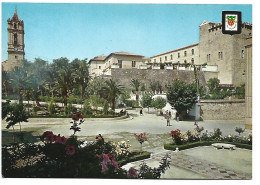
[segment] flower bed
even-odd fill
[[[196,147],[201,146],[209,146],[214,143],[220,142],[223,143],[232,144],[239,148],[242,148],[252,150],[252,145],[246,144],[237,143],[225,141],[219,141],[215,140],[217,141],[203,141],[191,143],[187,143],[182,145],[169,144],[165,144],[164,147],[164,149],[168,150],[172,150],[175,151],[177,147],[179,150],[183,150]]]

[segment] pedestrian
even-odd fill
[[[170,123],[170,116],[168,116],[166,117],[167,121],[167,126],[171,126]]]
[[[140,115],[143,115],[143,111],[141,107],[140,111]]]
[[[171,111],[169,111],[169,116],[171,120],[172,115]]]

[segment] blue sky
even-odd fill
[[[205,20],[216,22],[221,22],[221,14],[223,10],[233,10],[242,11],[242,21],[248,22],[252,22],[252,5],[205,5],[163,4],[83,4],[23,3],[2,3],[2,61],[7,60],[7,42],[8,38],[7,31],[7,19],[12,17],[16,7],[17,9],[19,18],[24,20],[25,28],[25,47],[26,59],[33,61],[35,57],[39,57],[50,62],[54,59],[62,57],[66,57],[71,60],[75,58],[83,59],[86,58],[90,59],[101,54],[107,55],[112,52],[125,51],[136,53],[149,57],[160,53],[195,43],[199,42],[199,25]]]

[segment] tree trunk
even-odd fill
[[[12,124],[13,132],[13,143],[15,143],[15,133],[14,126]]]
[[[34,92],[35,99],[36,103],[36,104],[39,108],[41,106],[39,102],[39,99],[38,94],[35,90]]]
[[[67,107],[67,91],[64,91],[64,96],[63,94],[64,102],[64,107]]]
[[[139,102],[139,93],[137,88],[136,91],[136,101]]]
[[[82,83],[80,84],[81,94],[81,98],[83,101],[84,96],[83,98],[84,94],[84,84]]]
[[[29,98],[28,101],[28,114],[30,114],[29,109]]]
[[[111,102],[111,105],[112,111],[115,111],[115,98],[113,98]]]
[[[20,90],[19,93],[19,104],[22,105],[23,105],[23,99],[22,90]]]

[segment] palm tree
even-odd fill
[[[18,93],[19,97],[19,104],[22,105],[23,103],[23,91],[25,87],[29,84],[29,80],[28,73],[23,69],[25,68],[21,67],[16,66],[13,71],[12,70],[10,77],[11,75],[11,84]]]
[[[68,59],[64,58],[61,58],[56,60],[61,60],[58,62],[63,62],[64,65],[59,66],[58,75],[56,79],[56,81],[55,88],[59,90],[63,98],[64,102],[64,107],[67,107],[67,100],[69,95],[68,94],[70,90],[72,90],[75,85],[75,74],[73,73],[73,69],[71,65],[68,61]]]
[[[87,59],[82,60],[76,59],[72,61],[72,65],[74,70],[75,75],[75,79],[76,83],[78,83],[80,86],[81,96],[81,100],[83,101],[85,89],[85,87],[87,84],[89,80],[89,74],[88,70]]]
[[[103,86],[100,91],[100,95],[106,99],[111,102],[111,107],[112,111],[115,111],[115,103],[116,97],[122,94],[124,89],[124,86],[120,85],[119,85],[114,81],[112,79],[105,81],[106,86]]]
[[[36,58],[33,64],[32,64],[30,69],[31,69],[30,77],[31,87],[33,89],[33,93],[37,106],[40,106],[39,99],[39,95],[41,87],[43,87],[43,86],[45,82],[47,71],[47,61],[43,60],[39,58]]]
[[[132,79],[131,81],[131,85],[135,88],[136,94],[136,101],[139,102],[139,93],[140,81],[139,83],[138,79]]]

